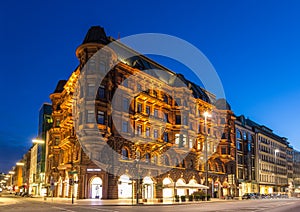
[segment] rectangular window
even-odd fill
[[[180,134],[175,134],[175,144],[179,144],[180,140]]]
[[[105,123],[105,119],[104,112],[102,111],[98,111],[97,118],[97,123],[100,124],[104,124]]]
[[[101,62],[99,64],[99,68],[102,73],[105,73],[106,69],[105,63]]]
[[[181,116],[180,115],[176,115],[175,125],[176,124],[181,124]]]
[[[164,115],[164,122],[167,122],[168,124],[168,113],[165,112]]]
[[[138,103],[137,108],[137,112],[141,113],[142,111],[142,104]]]
[[[97,97],[102,99],[105,98],[105,90],[104,86],[101,86],[98,88]]]
[[[150,106],[146,106],[146,112],[149,116],[151,112],[150,111]]]
[[[58,127],[60,126],[60,119],[56,119],[55,126]]]
[[[189,148],[193,148],[193,140],[191,139],[189,139]],[[200,142],[199,141],[199,143],[200,143]]]
[[[122,132],[128,132],[128,122],[127,121],[123,121],[122,124]]]
[[[128,88],[128,79],[127,78],[123,78],[123,86]]]
[[[158,117],[158,110],[156,109],[154,109],[154,117]]]
[[[88,84],[88,97],[93,97],[94,94],[95,96],[95,91],[96,93],[95,88],[95,84]]]
[[[142,127],[143,126],[139,125],[137,127],[137,134],[140,135],[142,134]]]
[[[183,118],[183,125],[187,126],[188,124],[188,119],[186,115],[184,115]]]
[[[87,111],[87,123],[93,123],[93,122],[95,119],[95,115],[94,111]]]
[[[164,132],[164,137],[163,137],[165,142],[168,142],[169,141],[168,137],[168,133],[166,132]]]
[[[146,136],[149,137],[150,135],[150,127],[146,127]]]
[[[123,98],[123,111],[128,112],[129,110],[129,102],[127,98]]]
[[[158,138],[158,130],[156,128],[154,131],[154,138]]]
[[[221,147],[221,154],[227,154],[226,147]]]

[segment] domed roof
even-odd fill
[[[216,108],[220,110],[231,110],[231,106],[230,105],[226,100],[227,99],[222,98],[220,99],[218,99],[215,104]]]

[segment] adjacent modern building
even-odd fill
[[[258,193],[259,191],[258,182],[256,178],[256,170],[257,172],[255,160],[256,156],[256,138],[255,133],[253,130],[252,122],[248,119],[243,116],[237,117],[235,122],[236,134],[236,147],[237,177],[239,192],[239,197],[247,193]]]

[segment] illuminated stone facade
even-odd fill
[[[78,112],[81,119],[85,119],[88,124],[80,127],[90,137],[89,129],[94,127],[88,119],[96,119],[98,128],[103,137],[103,141],[111,147],[119,156],[110,168],[117,174],[111,174],[96,165],[90,158],[90,152],[84,153],[74,129],[73,111],[74,103],[74,94],[79,76],[88,60],[102,47],[114,39],[107,37],[103,29],[99,27],[92,27],[87,34],[83,44],[77,48],[76,53],[80,63],[68,80],[59,81],[54,93],[50,95],[53,108],[52,118],[53,126],[49,131],[46,179],[48,184],[54,183],[54,196],[61,197],[71,197],[73,192],[76,198],[99,198],[106,199],[129,198],[136,198],[137,192],[141,199],[150,200],[165,198],[172,198],[176,194],[180,195],[189,194],[197,190],[194,185],[205,184],[205,168],[204,155],[206,134],[208,146],[207,151],[209,156],[208,169],[209,194],[218,197],[226,195],[236,195],[236,184],[234,178],[236,170],[235,155],[236,155],[234,117],[229,105],[223,100],[216,100],[214,95],[208,92],[186,79],[181,75],[168,70],[146,57],[140,56],[129,61],[124,61],[119,53],[108,50],[105,63],[116,62],[118,63],[106,76],[99,87],[97,94],[94,108],[87,108]],[[170,76],[179,79],[185,86],[170,84],[156,76],[154,72],[146,71],[145,66],[154,67],[162,70]],[[108,157],[108,150],[104,149],[96,150],[100,158]],[[119,102],[114,109],[114,119],[112,119],[112,99],[116,97]],[[87,86],[99,86],[92,83],[93,75],[86,79]],[[213,115],[205,121],[203,113],[209,111]],[[128,133],[129,138],[124,138],[117,130]],[[140,175],[141,180],[133,182],[135,175]],[[128,48],[120,44],[121,48],[125,51],[132,51]],[[79,91],[88,96],[88,91]],[[96,63],[94,68],[102,68]],[[166,186],[175,183],[173,188]],[[180,157],[187,150],[185,157]],[[176,184],[183,186],[176,189]],[[139,166],[138,173],[136,167]]]

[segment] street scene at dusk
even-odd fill
[[[0,86],[2,93],[0,132],[0,211],[104,211],[109,212],[142,211],[300,211],[300,145],[299,141],[300,99],[299,73],[300,67],[300,3],[295,0],[285,1],[277,0],[255,1],[220,0],[179,2],[173,1],[71,1],[46,1],[6,2],[1,5],[1,71]]]

